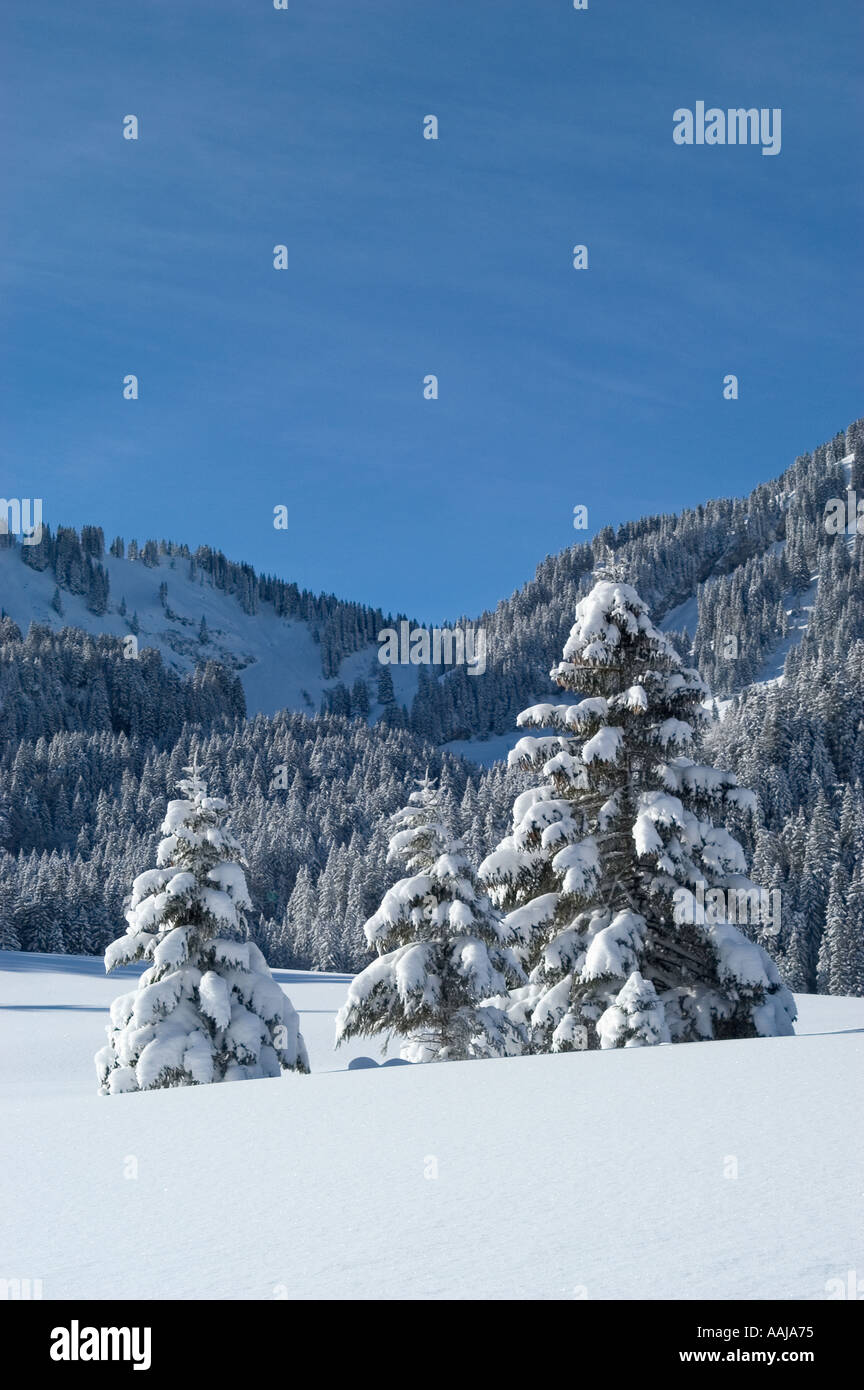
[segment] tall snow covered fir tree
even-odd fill
[[[486,1000],[524,982],[524,975],[506,942],[499,916],[477,885],[475,872],[440,816],[439,798],[427,774],[402,810],[392,818],[397,828],[389,843],[387,861],[403,860],[410,876],[400,879],[385,895],[379,910],[365,924],[366,940],[380,955],[351,982],[345,1004],[337,1017],[337,1043],[359,1035],[393,1032],[406,1038],[400,1056],[411,1062],[455,1060],[492,1056],[516,1049],[524,1041],[523,1030],[500,1008]]]
[[[583,695],[575,704],[537,704],[519,715],[518,725],[556,732],[519,740],[510,762],[541,774],[543,781],[515,799],[512,831],[481,866],[481,876],[494,901],[506,912],[505,923],[530,974],[529,989],[518,991],[510,1014],[529,1020],[532,1051],[558,1051],[792,1033],[793,1001],[768,954],[730,922],[706,920],[698,889],[751,890],[742,847],[712,816],[753,801],[731,774],[698,764],[688,755],[707,690],[697,672],[684,667],[672,644],[653,626],[645,603],[630,585],[605,577],[580,601],[562,662],[550,673],[561,689]]]
[[[244,912],[250,905],[239,845],[225,826],[226,802],[210,795],[195,763],[178,786],[184,798],[169,802],[157,856],[158,867],[136,877],[126,915],[127,931],[105,953],[106,971],[141,959],[151,962],[134,990],[113,1003],[107,1043],[95,1057],[101,1094],[278,1076],[283,1068],[309,1072],[308,1059],[295,1010],[272,976],[258,946],[245,938]]]

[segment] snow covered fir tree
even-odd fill
[[[118,998],[112,1006],[107,1043],[95,1057],[101,1094],[105,1094],[278,1076],[283,1069],[309,1072],[308,1058],[295,1010],[272,976],[258,947],[244,936],[244,914],[250,903],[239,845],[226,826],[226,802],[210,795],[195,761],[179,784],[183,798],[169,802],[155,867],[136,877],[126,915],[128,931],[108,948],[105,958],[106,971],[140,960],[151,962],[134,990]]]
[[[480,872],[530,973],[529,988],[518,992],[510,1012],[529,1022],[532,1051],[554,1051],[792,1033],[793,1001],[769,955],[722,914],[702,907],[706,890],[723,890],[734,895],[751,891],[742,845],[713,819],[752,800],[731,774],[699,764],[689,754],[707,691],[697,671],[685,667],[672,644],[651,622],[646,604],[632,587],[612,577],[601,579],[579,603],[561,663],[550,673],[561,689],[584,696],[573,704],[539,704],[520,715],[519,726],[555,732],[521,739],[510,759],[543,779],[515,799],[512,831],[484,862]]]
[[[402,860],[410,873],[388,890],[378,910],[365,925],[366,939],[379,956],[349,984],[347,1000],[337,1017],[337,1043],[363,1034],[394,1033],[404,1037],[400,1056],[411,1062],[459,1060],[499,1055],[523,1041],[522,1029],[500,1007],[484,1001],[524,982],[522,971],[507,944],[498,914],[478,887],[473,868],[441,819],[438,795],[427,773],[409,799],[409,804],[392,818],[396,828],[389,842],[387,861]]]

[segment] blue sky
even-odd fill
[[[861,414],[862,8],[859,0],[734,0],[711,6],[687,0],[594,0],[580,13],[566,0],[292,0],[284,13],[267,0],[151,0],[119,5],[6,0],[0,25],[2,141],[2,494],[41,497],[50,524],[100,522],[107,533],[208,543],[287,579],[432,621],[475,613],[521,586],[544,556],[573,542],[572,507],[587,504],[590,528],[748,490]],[[672,112],[700,100],[719,107],[782,108],[782,153],[764,158],[758,148],[675,146]],[[572,269],[571,246],[588,244],[589,270]],[[141,399],[123,401],[122,379],[137,373]],[[122,118],[140,117],[139,141],[122,139]],[[439,141],[422,139],[424,115],[439,117]],[[738,374],[740,399],[723,400],[723,377]],[[439,400],[423,400],[425,374],[439,376]],[[273,270],[275,244],[288,245],[289,270]],[[275,505],[288,506],[288,531],[273,530]]]

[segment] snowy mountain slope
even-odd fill
[[[783,604],[789,624],[789,631],[767,658],[751,685],[766,685],[782,679],[785,661],[790,652],[798,646],[807,628],[816,599],[818,576],[814,575],[808,588],[802,593],[790,592],[784,595]],[[699,619],[698,599],[696,593],[668,612],[658,624],[662,632],[687,631],[691,638],[695,635]],[[855,455],[849,454],[838,461],[848,484],[851,479]],[[777,555],[785,551],[785,542],[777,541],[767,548]],[[855,537],[848,538],[849,553],[854,553]],[[785,500],[788,509],[794,502],[794,490]]]
[[[698,624],[698,601],[695,593],[688,598],[668,611],[666,615],[656,624],[662,632],[679,631],[686,631],[692,639]]]
[[[790,626],[789,633],[767,659],[756,683],[766,685],[782,677],[786,656],[800,641],[805,631],[815,599],[817,580],[815,579],[804,595],[787,596],[787,614]],[[523,735],[523,731],[515,729],[485,738],[453,740],[443,745],[446,750],[486,768],[505,760]],[[698,626],[699,614],[697,593],[671,608],[656,624],[663,633],[686,631],[692,640]],[[715,702],[721,717],[730,704],[729,698]],[[537,702],[549,698],[547,693],[537,697]]]
[[[801,641],[806,631],[815,604],[818,585],[818,577],[814,577],[808,589],[802,594],[795,596],[787,595],[784,605],[789,623],[789,632],[766,661],[753,685],[765,685],[782,679],[786,657]]]
[[[543,670],[543,650],[530,640],[535,632],[543,632],[545,649],[552,649],[567,636],[569,615],[588,580],[588,571],[612,560],[648,602],[654,618],[666,632],[689,633],[695,660],[715,694],[728,698],[755,683],[774,680],[784,656],[791,652],[796,661],[805,625],[801,599],[813,576],[833,566],[831,582],[843,572],[829,557],[831,538],[824,526],[825,507],[851,483],[864,489],[864,422],[859,420],[811,453],[801,455],[782,474],[754,488],[745,498],[715,498],[696,508],[602,529],[588,547],[574,547],[538,565],[537,577],[488,616],[491,651],[506,650],[511,663],[517,655],[523,669]],[[821,630],[825,603],[820,601],[815,612]],[[490,728],[497,734],[505,731],[500,718]],[[854,538],[849,538],[849,555],[855,564]],[[736,648],[728,650],[729,637],[736,636]]]
[[[753,587],[748,568],[786,551],[801,582],[801,522],[818,526],[821,482],[835,490],[853,479],[864,425],[858,420],[845,433],[847,452],[842,458],[842,434],[745,498],[718,499],[676,515],[646,517],[619,527],[617,535],[608,526],[588,545],[576,545],[541,562],[533,579],[476,621],[486,630],[490,661],[485,675],[469,680],[456,668],[452,686],[444,678],[410,715],[414,730],[434,742],[453,743],[466,756],[486,765],[495,760],[487,739],[510,733],[517,712],[547,671],[548,652],[556,650],[567,636],[570,615],[590,571],[612,551],[646,598],[663,630],[697,632],[697,588],[700,582],[742,577]],[[57,629],[67,624],[124,638],[136,613],[141,646],[155,646],[173,669],[186,672],[197,662],[215,657],[241,673],[249,714],[287,708],[312,713],[335,685],[366,681],[373,721],[383,709],[376,701],[377,629],[391,621],[356,605],[338,603],[280,604],[280,617],[270,600],[276,591],[250,569],[208,552],[198,568],[186,548],[169,546],[153,565],[112,555],[99,556],[111,585],[107,613],[98,617],[70,589],[77,585],[61,580],[61,615],[54,611],[55,561],[42,571],[23,564],[18,550],[0,548],[0,606],[25,632],[33,619]],[[713,688],[727,695],[755,682],[776,681],[784,656],[797,645],[804,629],[799,601],[791,591],[782,604],[792,619],[792,632],[783,639],[763,617],[759,630],[759,592],[754,596],[755,638],[747,615],[720,631],[708,621],[699,634],[698,662],[714,666]],[[740,669],[717,662],[718,640],[746,628],[748,651]],[[396,703],[410,708],[420,680],[418,666],[392,666]],[[202,616],[206,623],[206,641],[198,640]],[[789,523],[798,528],[790,551]],[[239,590],[259,602],[240,602]],[[774,592],[770,603],[779,608],[780,593]],[[313,632],[311,613],[322,618]],[[168,586],[164,603],[158,589]]]
[[[818,581],[816,577],[804,594],[786,596],[785,605],[790,627],[788,634],[766,660],[754,685],[765,685],[782,678],[786,657],[800,642],[807,629],[810,614],[815,602]],[[662,632],[685,631],[692,637],[698,624],[698,601],[695,594],[672,610],[657,624]],[[728,700],[718,702],[718,710],[728,706]]]
[[[864,1265],[860,1212],[864,1137],[859,1087],[864,1050],[864,1000],[801,997],[798,1037],[355,1071],[342,1070],[353,1049],[332,1056],[332,1020],[348,983],[344,976],[284,976],[310,1047],[314,1075],[99,1099],[90,1055],[100,1043],[107,1005],[124,983],[101,975],[100,961],[5,954],[0,957],[0,1159],[3,1164],[0,1275],[43,1280],[43,1297],[391,1298],[826,1298],[826,1283]]]
[[[166,665],[181,673],[192,670],[198,661],[217,660],[238,671],[243,684],[249,716],[289,708],[311,713],[320,707],[322,694],[337,682],[323,678],[320,648],[307,623],[277,616],[271,605],[263,603],[255,616],[244,612],[235,596],[217,589],[205,575],[191,581],[187,576],[187,563],[178,558],[174,564],[164,556],[155,567],[105,554],[101,562],[110,576],[109,610],[99,617],[88,610],[84,597],[62,590],[62,616],[51,606],[56,582],[51,570],[38,571],[22,563],[16,550],[0,548],[0,606],[25,634],[32,621],[58,630],[67,625],[123,639],[130,634],[129,620],[136,613],[139,623],[138,648],[156,647]],[[377,644],[346,658],[339,678],[352,681],[358,676],[366,677],[378,651]],[[405,675],[393,679],[399,700],[410,702],[417,679],[416,668],[407,668]],[[158,596],[161,583],[167,584],[167,603],[172,615],[167,614]],[[198,641],[202,616],[206,622],[208,641]],[[117,609],[124,598],[127,612],[125,618]]]

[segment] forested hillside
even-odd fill
[[[487,673],[418,668],[383,668],[375,660],[377,632],[393,619],[328,595],[315,597],[203,548],[193,554],[175,542],[113,543],[106,555],[100,528],[46,530],[40,545],[28,547],[2,537],[3,617],[0,627],[0,945],[28,950],[101,951],[115,933],[131,878],[145,866],[166,796],[196,746],[214,789],[229,796],[248,855],[257,934],[272,964],[358,968],[369,958],[361,927],[389,882],[385,821],[426,768],[441,779],[444,810],[476,863],[500,840],[522,774],[499,763],[486,770],[441,751],[453,739],[475,740],[513,728],[517,711],[551,691],[549,677],[596,564],[612,557],[722,701],[704,735],[712,763],[731,768],[758,796],[757,812],[738,815],[734,829],[754,858],[753,879],[783,892],[783,929],[772,945],[795,989],[864,993],[864,971],[856,943],[864,939],[864,626],[862,539],[825,529],[825,503],[864,483],[864,422],[858,421],[743,499],[719,499],[679,514],[642,518],[545,560],[522,590],[471,622],[487,631]],[[304,686],[301,709],[246,718],[249,674],[302,645],[301,678],[321,696],[323,714]],[[23,588],[14,576],[27,571],[45,579],[40,589]],[[135,636],[141,651],[130,661],[123,633]],[[126,596],[140,594],[144,622]],[[271,655],[260,644],[266,626]]]

